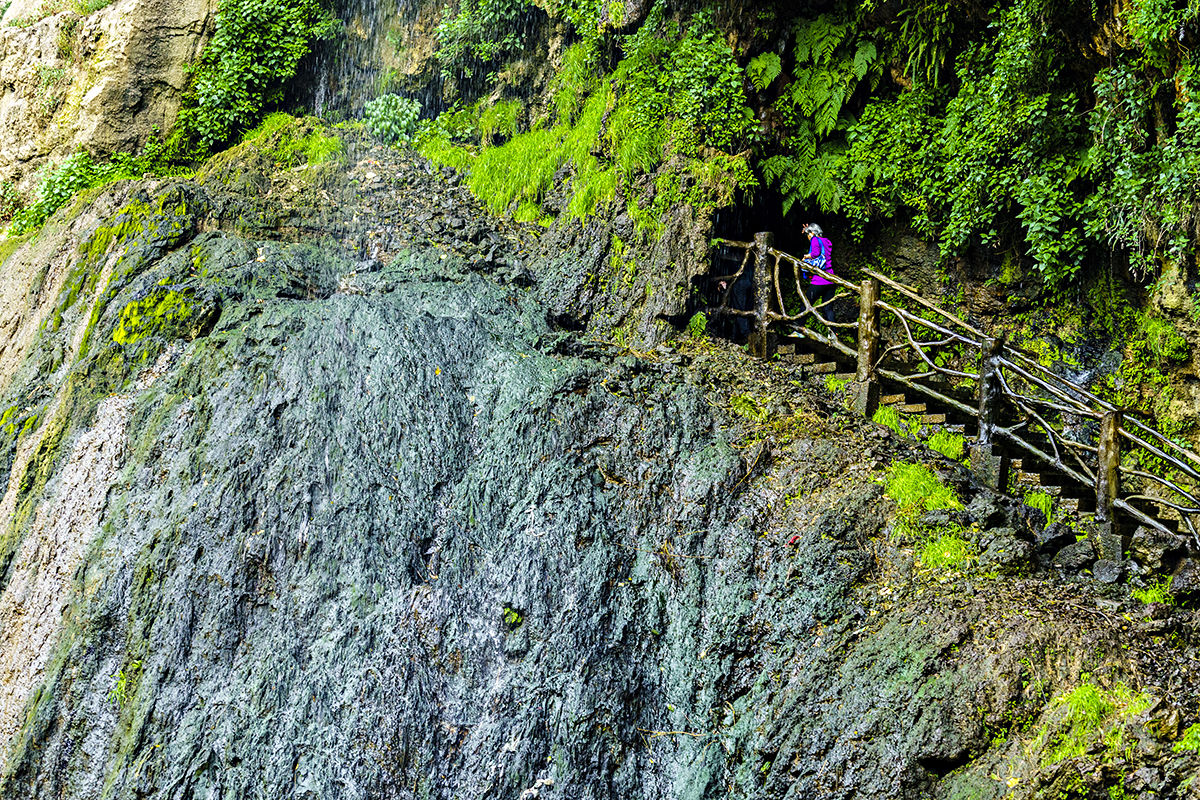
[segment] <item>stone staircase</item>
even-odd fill
[[[1040,463],[1037,459],[1022,454],[1011,458],[1010,465],[1009,493],[1019,497],[1036,491],[1052,497],[1055,514],[1089,516],[1095,513],[1096,501],[1093,487],[1081,485],[1054,469],[1052,465]],[[978,423],[974,418],[963,418],[961,414],[927,399],[910,400],[909,391],[905,390],[882,395],[879,401],[880,407],[894,407],[904,418],[919,418],[921,426],[949,431],[969,439],[977,435]],[[830,356],[818,356],[809,340],[798,337],[787,337],[775,348],[780,359],[799,368],[803,378],[820,378],[831,375],[840,381],[850,382],[855,378],[855,373],[844,371],[844,364]],[[1180,522],[1162,509],[1147,509],[1171,528],[1177,528]]]

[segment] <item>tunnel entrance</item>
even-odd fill
[[[741,203],[714,212],[712,237],[739,241],[752,241],[756,232],[769,231],[775,233],[774,248],[800,256],[806,255],[810,243],[802,231],[803,224],[815,222],[827,230],[834,219],[826,214],[810,214],[807,210],[794,207],[785,215],[782,210],[782,195],[773,189],[759,188]],[[736,273],[746,253],[742,249],[716,245],[712,249],[708,273],[697,278],[690,315],[719,303],[724,290],[714,277]],[[708,321],[708,333],[743,344],[751,332],[752,324],[748,318],[732,316],[714,315]],[[730,297],[730,307],[749,311],[753,304],[752,272],[750,264],[734,285]]]

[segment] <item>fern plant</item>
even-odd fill
[[[851,98],[863,83],[873,87],[881,77],[884,64],[876,44],[848,20],[827,14],[799,22],[794,31],[795,71],[775,105],[787,129],[784,143],[788,151],[765,159],[761,165],[764,181],[778,188],[783,196],[783,211],[786,215],[796,202],[814,200],[825,212],[838,212],[843,204],[843,186],[837,175],[846,160],[847,145],[845,131],[851,119],[844,112]],[[748,74],[756,88],[770,77],[774,60],[763,60],[759,63],[752,62]]]

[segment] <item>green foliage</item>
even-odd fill
[[[242,142],[253,143],[260,147],[267,147],[275,160],[282,165],[295,166],[302,164],[314,165],[343,159],[345,154],[344,144],[338,136],[325,136],[320,129],[311,124],[312,117],[307,122],[283,112],[277,112],[268,115],[259,126],[245,135]]]
[[[690,319],[687,325],[686,331],[689,337],[695,339],[699,339],[704,337],[706,333],[708,321],[706,315],[702,312],[696,312]]]
[[[1131,588],[1131,595],[1137,600],[1144,604],[1158,603],[1170,605],[1174,603],[1174,598],[1170,591],[1173,576],[1164,579],[1160,579],[1146,588]]]
[[[456,12],[446,5],[436,29],[438,44],[436,55],[445,77],[470,78],[480,69],[520,50],[522,43],[521,35],[521,19],[534,8],[533,0],[460,0]]]
[[[67,157],[40,182],[34,202],[12,214],[8,235],[19,235],[39,229],[53,213],[63,206],[81,191],[98,188],[119,180],[139,178],[148,173],[174,175],[188,174],[186,169],[172,166],[167,159],[163,142],[155,134],[150,137],[139,154],[113,153],[107,162],[96,162],[87,151],[80,151]]]
[[[937,83],[949,52],[955,25],[954,13],[962,4],[954,0],[923,0],[905,5],[900,9],[900,27],[897,38],[898,48],[905,64],[906,73],[911,80],[933,85]]]
[[[409,143],[416,129],[417,121],[420,114],[420,104],[415,100],[400,97],[394,94],[386,94],[367,102],[364,106],[364,117],[368,131],[382,142],[393,145],[405,145]]]
[[[635,168],[648,171],[664,159],[666,147],[685,157],[698,157],[701,145],[732,153],[748,136],[755,120],[746,103],[742,72],[730,48],[716,28],[708,11],[695,14],[685,30],[665,19],[658,4],[645,23],[622,43],[625,56],[612,75],[619,88],[617,107],[613,110],[607,139],[623,175],[630,175]]]
[[[561,67],[552,79],[550,88],[558,122],[562,124],[571,124],[582,109],[586,98],[599,87],[599,70],[597,49],[594,41],[589,40],[573,44],[564,54]]]
[[[752,59],[746,68],[746,74],[755,88],[761,91],[766,89],[782,72],[782,58],[776,53],[765,53]]]
[[[439,166],[449,167],[461,172],[468,172],[475,161],[475,153],[462,143],[475,140],[479,135],[477,112],[473,109],[464,109],[456,105],[433,120],[426,120],[419,124],[414,139],[414,146],[418,153]]]
[[[134,660],[126,667],[121,668],[115,677],[114,685],[108,694],[108,700],[119,708],[123,708],[134,695],[142,673],[142,664],[141,660]]]
[[[505,625],[510,631],[514,631],[520,627],[523,623],[523,616],[518,610],[508,606],[505,606],[502,611],[502,618]]]
[[[643,233],[657,235],[668,210],[676,204],[692,204],[701,213],[730,203],[738,190],[758,184],[744,154],[733,156],[727,152],[744,145],[754,125],[743,90],[742,69],[706,11],[681,21],[668,18],[660,2],[635,34],[619,39],[624,56],[609,75],[602,75],[596,35],[589,35],[565,51],[562,69],[552,78],[553,126],[539,123],[526,132],[519,132],[520,103],[505,100],[488,107],[457,108],[422,126],[416,137],[417,150],[436,163],[469,172],[468,187],[494,213],[545,223],[550,219],[540,207],[556,176],[566,174],[571,187],[565,210],[568,218],[585,219],[626,191],[626,209]],[[546,10],[557,16],[565,15],[577,28],[598,32],[600,3],[549,3]],[[658,170],[648,201],[628,193],[640,175]],[[463,13],[478,16],[483,4],[461,5],[455,25],[467,25]],[[470,56],[479,61],[490,50]],[[658,168],[671,158],[671,169]]]
[[[1200,722],[1190,726],[1184,733],[1180,740],[1176,742],[1173,748],[1174,752],[1181,752],[1188,750],[1195,752],[1200,752]]]
[[[81,151],[65,158],[39,185],[37,200],[13,216],[10,233],[18,235],[41,227],[52,214],[68,202],[74,194],[95,184],[99,178],[97,167],[88,153]]]
[[[961,569],[974,562],[978,555],[976,546],[964,538],[956,530],[940,531],[926,540],[921,547],[919,557],[922,564],[928,569]]]
[[[939,429],[932,434],[926,443],[931,449],[941,453],[951,460],[958,461],[964,457],[965,441],[963,435]]]
[[[1054,517],[1054,498],[1046,492],[1032,491],[1026,493],[1024,497],[1024,504],[1043,513],[1047,525],[1053,521]]]
[[[67,11],[74,15],[85,17],[111,4],[114,0],[43,0],[25,17],[8,20],[7,26],[20,28],[27,27],[47,17]],[[11,3],[7,1],[0,3],[0,17],[2,17]]]
[[[825,376],[824,384],[826,389],[829,393],[834,394],[841,392],[850,382],[848,379],[840,378],[832,374]]]
[[[930,511],[940,509],[958,510],[963,507],[953,490],[943,484],[937,476],[928,468],[920,464],[901,462],[893,463],[886,477],[885,484],[885,494],[895,501],[902,510]]]
[[[252,127],[264,108],[282,99],[284,83],[293,76],[301,59],[308,54],[316,41],[332,38],[340,28],[340,24],[318,0],[221,0],[217,13],[215,31],[194,71],[193,84],[178,118],[171,145],[173,156],[180,158],[206,153],[214,147],[227,141],[238,131]]]
[[[919,418],[901,414],[895,407],[885,405],[878,408],[872,416],[872,421],[891,430],[898,436],[915,438],[921,429],[921,422]]]
[[[1089,676],[1084,674],[1080,685],[1052,701],[1050,718],[1038,737],[1038,741],[1047,746],[1043,760],[1046,766],[1083,755],[1096,746],[1104,746],[1104,759],[1110,761],[1125,754],[1125,750],[1131,746],[1127,728],[1132,717],[1145,711],[1151,706],[1151,699],[1144,693],[1136,693],[1124,684],[1116,683],[1110,688],[1103,688],[1092,683]]]
[[[978,242],[1003,247],[1023,241],[1044,279],[1051,284],[1067,279],[1078,270],[1084,255],[1084,226],[1090,214],[1072,185],[1085,176],[1087,143],[1078,95],[1066,82],[1055,55],[1065,46],[1035,0],[1020,0],[1001,12],[994,33],[975,42],[957,62],[958,91],[942,106],[942,94],[919,88],[894,100],[871,103],[849,133],[851,145],[846,163],[839,168],[838,180],[853,196],[851,208],[864,218],[872,209],[894,214],[905,208],[915,214],[915,226],[927,235],[939,235],[943,254],[955,254]]]
[[[551,129],[537,129],[515,136],[503,146],[486,148],[473,163],[468,184],[474,194],[484,202],[493,213],[502,214],[514,208],[523,209],[526,218],[538,214],[543,197],[561,168],[569,163],[573,168],[572,193],[568,206],[568,214],[581,218],[588,216],[600,205],[613,199],[616,192],[616,174],[612,168],[603,166],[592,152],[592,147],[599,137],[602,120],[611,100],[611,90],[601,90],[591,97],[575,125],[558,125]]]
[[[735,414],[753,422],[763,423],[769,418],[769,412],[765,405],[748,394],[740,394],[730,398],[730,408]]]
[[[494,144],[495,138],[510,139],[518,133],[518,117],[522,109],[522,104],[518,101],[499,101],[484,110],[479,116],[479,127],[481,139],[488,144]]]
[[[783,210],[785,215],[796,202],[814,200],[825,211],[837,212],[843,205],[844,186],[835,178],[839,167],[845,164],[847,147],[844,132],[851,119],[844,113],[850,100],[861,84],[871,86],[879,81],[883,66],[877,46],[868,34],[855,28],[850,19],[841,15],[825,14],[814,19],[798,21],[794,31],[795,70],[791,82],[786,85],[775,105],[785,131],[782,143],[786,152],[765,159],[761,165],[764,181],[777,185],[783,196]]]
[[[1180,32],[1200,18],[1200,5],[1174,3],[1169,0],[1140,0],[1123,6],[1124,21],[1135,46],[1133,52],[1095,75],[1096,104],[1088,120],[1094,141],[1090,157],[1104,180],[1095,205],[1094,233],[1131,250],[1135,265],[1152,273],[1159,258],[1180,258],[1195,251],[1200,190],[1193,176],[1200,167],[1200,111],[1189,100],[1198,90],[1196,58],[1184,45]],[[1173,95],[1173,104],[1163,101]]]

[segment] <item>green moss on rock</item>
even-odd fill
[[[149,335],[157,335],[167,339],[182,338],[195,338],[193,330],[199,311],[191,292],[160,289],[141,299],[131,301],[122,309],[119,322],[112,335],[114,341],[123,345],[132,345]]]

